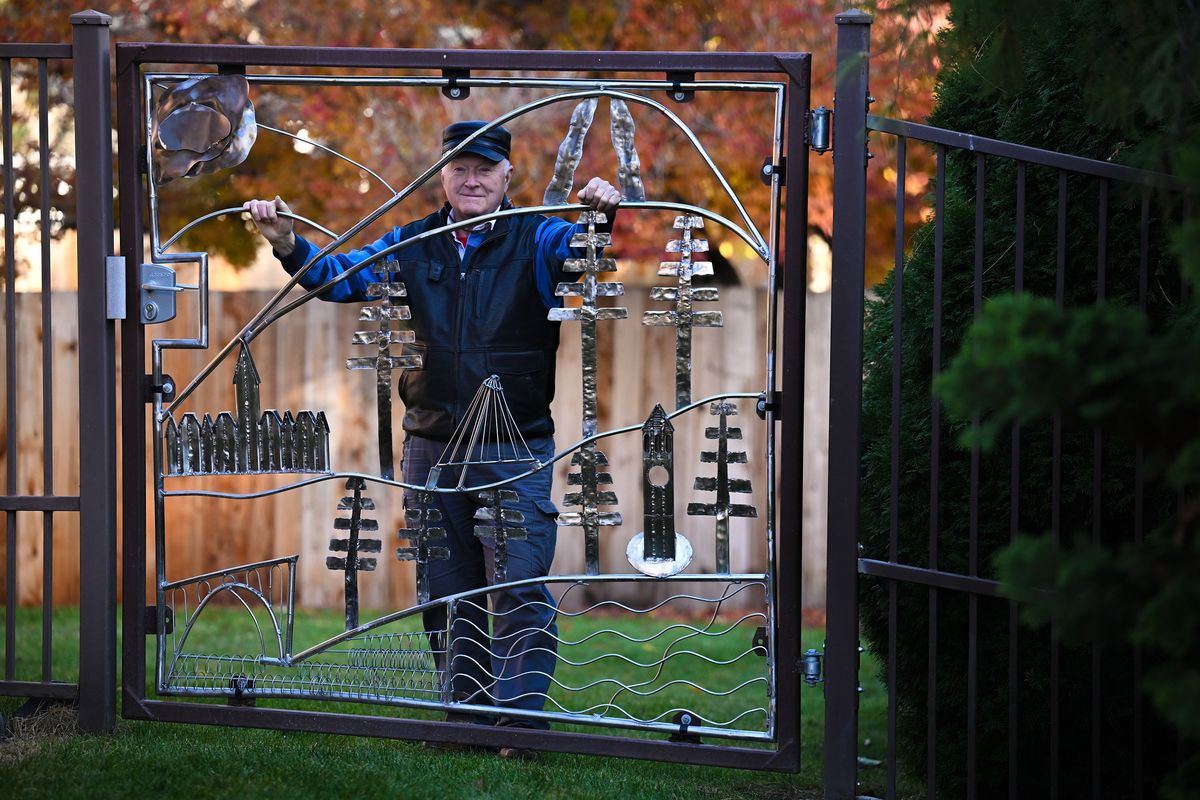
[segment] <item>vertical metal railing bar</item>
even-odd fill
[[[1102,710],[1101,681],[1102,659],[1097,637],[1093,635],[1092,646],[1092,682],[1091,691],[1092,719],[1091,742],[1092,770],[1092,797],[1098,800],[1101,796],[1101,716]],[[1096,290],[1096,302],[1103,302],[1106,295],[1108,180],[1101,177],[1098,181]],[[1092,497],[1092,531],[1093,545],[1101,544],[1103,499],[1102,491],[1103,453],[1103,435],[1098,426],[1093,432]],[[1093,621],[1093,625],[1099,625],[1099,619]]]
[[[898,561],[899,517],[900,439],[902,371],[903,291],[905,238],[906,164],[906,137],[897,137],[896,184],[895,259],[893,277],[893,315],[891,449],[890,520],[888,560],[894,563]],[[897,770],[896,749],[897,723],[896,686],[897,664],[898,614],[897,581],[888,580],[888,611],[887,714],[887,798],[893,800],[896,796]]]
[[[1019,636],[1017,604],[1011,600],[1009,604],[1008,723],[1008,795],[1011,800],[1017,799],[1018,760],[1018,692]],[[1016,213],[1014,293],[1021,294],[1024,289],[1026,191],[1026,162],[1018,161],[1016,165]],[[1020,478],[1021,440],[1019,423],[1013,423],[1011,431],[1010,505],[1010,543],[1016,539],[1020,523]]]
[[[969,800],[973,800],[977,795],[977,684],[978,595],[971,592],[968,597],[967,710],[967,790]],[[975,235],[973,289],[973,321],[978,319],[982,309],[985,237],[986,157],[981,153],[975,154]],[[980,446],[974,443],[970,454],[969,499],[968,573],[975,577],[978,573]],[[978,427],[979,420],[976,414],[972,420],[972,427]]]
[[[53,379],[52,294],[50,206],[49,139],[48,61],[43,58],[38,60],[38,120],[40,227],[42,385],[43,485],[43,495],[50,496],[54,494],[53,475]],[[53,598],[53,512],[46,510],[43,514],[42,637],[42,681],[51,681]]]
[[[1142,649],[1136,644],[1133,649],[1133,693],[1134,697],[1133,722],[1133,752],[1135,800],[1140,800],[1144,797],[1143,782],[1144,747],[1143,730],[1144,721],[1142,695],[1143,668]],[[1139,259],[1138,308],[1144,314],[1146,310],[1148,279],[1148,253],[1150,214],[1150,189],[1143,189],[1141,200],[1141,212],[1139,222]],[[1140,552],[1143,542],[1144,534],[1144,448],[1139,442],[1135,450],[1134,503],[1134,532],[1135,546]]]
[[[1055,800],[1059,797],[1059,744],[1060,706],[1059,697],[1060,655],[1056,619],[1052,618],[1050,624],[1050,799]],[[1068,183],[1065,170],[1058,170],[1058,193],[1056,233],[1056,264],[1055,293],[1056,307],[1061,310],[1065,301],[1065,283],[1067,236]],[[1051,534],[1057,542],[1061,542],[1061,528],[1060,524],[1061,502],[1062,412],[1056,409],[1052,423],[1051,486]]]
[[[116,649],[116,454],[115,327],[107,312],[106,261],[113,251],[113,198],[111,130],[110,31],[111,17],[93,10],[71,15],[75,119],[78,291],[80,431],[80,516],[79,559],[86,568],[80,573],[79,698],[79,727],[88,732],[110,731],[115,727]],[[142,363],[131,359],[125,365]]]
[[[0,123],[3,127],[3,154],[5,273],[6,375],[6,452],[7,464],[6,493],[11,496],[17,495],[17,442],[16,353],[17,332],[15,318],[15,221],[12,110],[11,59],[5,58],[0,61],[0,80],[3,84],[0,105]],[[17,579],[16,512],[10,509],[6,514],[5,664],[5,680],[13,680],[15,676]]]
[[[837,71],[834,116],[840,121],[834,128],[833,260],[832,264],[827,545],[826,645],[824,787],[827,800],[852,800],[857,796],[859,668],[858,574],[862,464],[861,453],[863,343],[866,221],[867,112],[871,16],[857,9],[837,14]]]
[[[939,144],[936,149],[934,267],[932,338],[932,383],[940,373],[941,359],[945,184],[946,147]],[[936,797],[937,666],[938,590],[931,586],[928,591],[927,698],[927,796]],[[941,420],[940,401],[936,393],[932,396],[931,414],[929,544],[929,569],[938,569],[938,548],[940,476]]]

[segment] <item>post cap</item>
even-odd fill
[[[110,26],[112,21],[112,17],[104,13],[94,10],[87,10],[70,15],[71,25],[87,25]]]
[[[839,25],[852,24],[863,24],[868,25],[873,23],[873,16],[859,9],[852,9],[838,14],[834,17],[835,24]]]

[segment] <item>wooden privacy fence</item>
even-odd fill
[[[168,580],[179,579],[211,570],[294,553],[300,554],[297,604],[330,608],[342,603],[342,577],[324,566],[342,482],[329,481],[299,490],[253,500],[171,497],[166,506]],[[374,373],[346,371],[359,305],[310,302],[253,341],[262,409],[326,411],[331,427],[330,462],[335,469],[378,472]],[[642,312],[663,306],[649,301],[646,287],[630,287],[619,303],[629,309],[629,319],[600,328],[600,430],[641,423],[657,401],[669,405],[674,395],[674,331],[641,326]],[[697,330],[694,352],[693,398],[725,391],[758,391],[763,385],[768,294],[761,288],[721,287],[725,328]],[[413,567],[394,558],[403,515],[399,490],[369,483],[366,494],[375,500],[383,547],[376,572],[361,575],[360,596],[364,608],[394,609],[414,602]],[[732,467],[734,476],[752,478],[758,519],[731,520],[731,570],[762,571],[766,557],[765,427],[755,414],[753,400],[738,401],[749,465]],[[698,410],[676,420],[677,528],[694,543],[697,569],[711,570],[714,560],[713,520],[682,514],[687,502],[712,499],[691,490],[694,475],[712,474],[712,466],[699,463],[703,429],[712,419]],[[625,544],[641,529],[640,436],[627,434],[600,443],[609,457],[624,524],[601,533],[602,571],[626,571]],[[183,384],[272,296],[270,291],[214,292],[211,297],[209,351],[168,351],[164,369]],[[77,349],[76,294],[62,291],[54,297],[54,424],[66,430],[76,423]],[[572,422],[581,418],[578,325],[563,324],[554,412],[560,449],[581,438]],[[41,602],[41,516],[31,512],[18,514],[18,602],[25,605]],[[78,517],[65,514],[53,534],[63,542],[53,563],[55,604],[77,604],[80,564],[71,545],[77,537]],[[823,599],[822,527],[808,523],[822,516],[820,476],[806,478],[806,544],[821,563],[805,564],[806,595]],[[235,410],[231,358],[180,409],[204,414]],[[240,492],[264,490],[285,482],[285,475],[169,478],[168,489],[191,487]],[[41,406],[41,359],[36,348],[18,352],[18,402],[30,410],[20,416],[30,420]],[[40,491],[42,451],[40,432],[25,430],[19,438],[17,467],[26,495]],[[58,491],[75,491],[79,444],[68,436],[55,441],[54,466]],[[553,572],[582,572],[584,559],[581,529],[562,528]],[[41,334],[37,295],[16,295],[17,328],[27,340]],[[192,308],[184,297],[177,320],[148,330],[156,337],[185,336],[196,330]],[[554,501],[561,504],[568,466],[567,458],[555,464]],[[810,409],[808,430],[823,439],[820,401]],[[653,601],[657,586],[647,583],[628,587],[644,594],[622,600]],[[400,454],[402,406],[395,406],[395,453]],[[810,318],[828,324],[821,301]],[[809,338],[821,349],[828,345],[819,333]],[[588,595],[576,592],[572,598],[584,603]],[[819,469],[824,455],[807,463]]]

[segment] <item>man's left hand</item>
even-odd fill
[[[601,178],[595,176],[578,193],[578,201],[587,205],[592,209],[608,215],[610,220],[612,214],[617,208],[623,198],[618,190],[608,182]]]

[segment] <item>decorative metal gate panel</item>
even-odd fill
[[[123,364],[149,363],[149,374],[124,369],[124,710],[131,718],[287,728],[585,752],[762,769],[795,770],[799,762],[801,493],[775,489],[801,483],[803,339],[805,296],[809,56],[802,55],[377,50],[121,44],[117,46],[119,150],[142,155],[120,162],[121,229],[132,313],[122,332]],[[341,235],[293,214],[334,240],[320,252],[363,244],[355,236],[399,206],[469,143],[494,127],[564,102],[575,106],[543,204],[455,222],[379,251],[353,269],[374,268],[376,301],[363,305],[347,366],[377,373],[379,470],[348,469],[330,455],[345,422],[331,409],[260,410],[259,392],[272,378],[254,366],[252,343],[346,275],[299,294],[293,278],[228,341],[209,341],[208,255],[175,247],[192,228],[242,208],[213,209],[167,237],[158,227],[165,180],[237,166],[258,135],[290,135],[253,116],[256,90],[278,86],[362,86],[444,94],[452,100],[495,89],[525,89],[542,95],[497,116]],[[426,366],[409,330],[406,292],[387,261],[420,239],[486,221],[532,213],[579,213],[586,230],[570,242],[588,255],[565,262],[582,280],[558,284],[557,293],[573,300],[548,318],[580,326],[581,420],[557,420],[561,436],[579,423],[582,438],[550,455],[532,453],[515,431],[502,382],[495,376],[484,381],[425,486],[396,481],[390,433],[393,375]],[[334,518],[329,567],[345,574],[346,630],[322,640],[299,641],[293,626],[299,557],[289,553],[192,576],[176,576],[167,546],[167,507],[185,497],[242,504],[315,486],[335,480],[345,495],[321,519]],[[541,710],[504,710],[529,721],[639,732],[640,737],[496,727],[262,707],[274,698],[340,700],[455,713],[487,713],[493,705],[461,700],[450,690],[471,654],[459,652],[461,627],[475,625],[500,639],[506,598],[530,584],[554,591],[557,626],[506,630],[505,637],[542,639],[557,661]],[[718,288],[692,285],[692,278],[711,273],[705,231],[717,228],[742,241],[759,260],[770,297],[760,380],[693,398],[691,358],[704,352],[694,329],[721,326]],[[599,103],[607,104],[625,214],[667,214],[669,238],[651,301],[671,304],[638,320],[605,300],[624,294],[619,262],[600,253],[615,237],[595,229],[604,217],[567,200],[587,131]],[[524,536],[511,476],[495,482],[470,476],[503,461],[533,475],[566,458],[570,466],[559,533],[584,532],[584,563],[566,575],[504,583],[506,541]],[[762,167],[770,219],[753,219],[698,136],[671,107],[709,93],[741,93],[760,99],[771,144]],[[674,393],[637,412],[639,423],[599,430],[597,404],[621,401],[598,388],[597,342],[616,324],[675,329]],[[427,506],[434,491],[478,495],[477,534],[495,539],[495,587],[430,599],[427,564],[444,556],[437,513]],[[727,217],[689,202],[658,200],[640,176],[632,107],[644,125],[662,126],[694,152],[733,210]],[[378,518],[401,501],[401,488],[409,491],[396,559],[414,562],[416,592],[411,607],[360,623],[356,580],[387,563]],[[642,499],[616,496],[605,447],[641,435]],[[230,650],[205,616],[221,603],[242,611],[259,644],[248,651]],[[232,412],[185,405],[221,367],[233,373]],[[730,531],[761,538],[765,559],[758,569],[730,571]],[[177,303],[194,310],[194,336],[161,339],[153,326],[172,317]],[[616,535],[628,541],[629,571],[601,570],[599,541]],[[171,363],[174,350],[205,350],[206,366],[185,373]],[[656,586],[656,602],[623,603],[622,586]],[[145,603],[147,531],[154,546],[154,603]],[[676,437],[695,437],[699,465],[676,458]],[[712,569],[687,569],[694,550],[712,541]],[[157,641],[152,690],[146,693],[145,636]],[[227,489],[262,474],[283,476],[266,489]],[[163,696],[228,698],[227,706],[159,699]],[[188,265],[198,277],[191,286],[178,282],[173,268]],[[758,425],[766,446],[754,453],[745,442]],[[462,475],[451,489],[436,484],[442,469]],[[432,629],[422,620],[427,611],[444,615],[445,625]],[[702,680],[676,670],[686,661],[701,665]],[[766,492],[760,508],[747,499],[753,483]],[[636,536],[626,534],[640,506],[645,521]],[[540,73],[586,73],[605,77],[540,77]],[[145,486],[153,492],[149,519],[143,516]],[[152,474],[137,456],[151,447]],[[637,633],[623,631],[623,620],[637,618]],[[758,74],[755,80],[721,78],[721,74]]]

